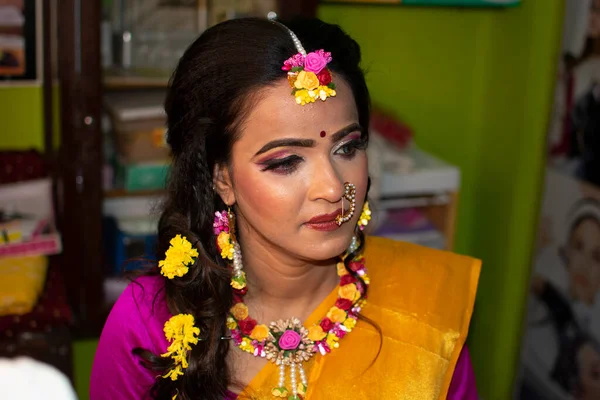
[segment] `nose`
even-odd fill
[[[336,203],[340,201],[345,191],[344,181],[341,174],[331,162],[330,159],[316,165],[311,178],[309,193],[309,200],[325,200],[331,203]]]

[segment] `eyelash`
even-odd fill
[[[294,172],[299,164],[304,160],[302,157],[296,155],[292,155],[281,159],[268,160],[263,163],[264,167],[261,171],[272,171],[276,173],[286,175]],[[347,160],[353,159],[358,150],[364,150],[366,147],[366,141],[362,138],[358,138],[350,141],[339,147],[334,154],[340,155],[342,157]],[[339,154],[340,150],[344,150],[344,153]]]

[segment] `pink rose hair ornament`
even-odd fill
[[[274,20],[275,15],[270,15],[269,19],[273,22],[281,26],[288,31],[293,41],[298,53],[285,60],[281,70],[287,71],[287,77],[297,104],[304,105],[309,103],[313,103],[318,99],[324,102],[327,98],[336,96],[335,83],[332,82],[332,76],[331,72],[326,65],[332,61],[331,53],[327,52],[322,49],[307,53],[297,36],[288,28],[282,24]]]

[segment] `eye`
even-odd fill
[[[349,141],[342,145],[336,150],[334,154],[343,156],[342,157],[350,159],[353,158],[358,150],[364,150],[366,147],[366,141],[362,138],[358,138]]]
[[[278,159],[268,160],[262,163],[264,167],[261,171],[271,171],[275,173],[282,174],[291,174],[296,170],[298,166],[303,160],[302,158],[296,155],[292,155],[282,159]]]

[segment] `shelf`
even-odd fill
[[[112,69],[104,71],[103,81],[105,89],[119,90],[138,89],[161,88],[165,88],[168,86],[170,75],[161,70],[143,69],[130,70]]]
[[[114,189],[103,192],[105,199],[117,198],[146,197],[151,197],[162,196],[166,194],[166,192],[164,189],[152,190],[129,191],[122,189]]]
[[[460,170],[455,166],[449,164],[415,147],[412,147],[398,154],[410,157],[414,162],[414,167],[409,171],[405,173],[401,173],[384,170],[380,185],[381,189],[380,195],[382,198],[401,197],[413,195],[431,194],[458,191],[460,184]]]
[[[154,78],[134,76],[105,76],[103,81],[105,89],[120,90],[136,89],[159,88],[166,88],[168,85],[168,78]]]

